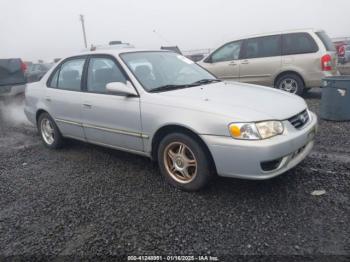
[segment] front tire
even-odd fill
[[[44,142],[45,146],[51,149],[56,149],[62,147],[64,141],[62,136],[56,124],[52,118],[48,113],[43,113],[39,116],[38,120],[37,127],[42,140]]]
[[[300,96],[303,94],[304,90],[305,87],[302,79],[298,75],[290,73],[283,75],[277,79],[276,83],[275,88],[291,93],[296,94]]]
[[[164,137],[160,143],[158,150],[158,161],[161,173],[170,184],[183,190],[188,191],[197,191],[208,185],[213,176],[210,159],[203,145],[195,139],[188,135],[180,133],[173,133]]]

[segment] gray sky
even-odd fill
[[[88,44],[105,44],[112,40],[121,40],[132,43],[139,48],[158,48],[162,45],[174,44],[184,50],[216,47],[226,41],[245,35],[289,29],[302,28],[321,28],[326,30],[331,37],[350,36],[350,0],[340,0],[236,0],[0,0],[0,57],[20,57],[26,60],[49,59],[66,56],[78,52],[84,47],[79,14],[85,14]],[[158,34],[153,33],[154,29]]]

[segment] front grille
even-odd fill
[[[309,115],[306,109],[300,113],[288,119],[289,122],[297,129],[301,129],[310,119],[309,120]]]

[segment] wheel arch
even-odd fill
[[[46,110],[42,109],[38,109],[40,110],[37,110],[35,118],[36,119],[36,123],[38,123],[39,116],[43,113],[45,113],[49,114]]]
[[[210,164],[214,171],[216,172],[216,166],[214,160],[210,151],[208,147],[204,141],[196,132],[189,128],[181,125],[175,124],[169,124],[164,126],[163,126],[156,131],[152,138],[151,145],[151,156],[152,160],[157,161],[157,154],[160,143],[163,138],[167,135],[173,133],[182,133],[188,135],[192,138],[194,139],[201,144],[205,152],[209,158],[210,160]]]
[[[288,71],[283,71],[276,75],[275,79],[274,80],[274,87],[276,87],[277,81],[283,76],[288,74],[292,74],[296,75],[301,78],[302,81],[305,88],[305,82],[304,78],[299,72],[292,70],[286,70]]]

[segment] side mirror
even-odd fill
[[[106,89],[108,92],[126,96],[138,96],[137,92],[135,90],[131,84],[127,81],[127,83],[126,84],[121,82],[111,82],[106,85]]]

